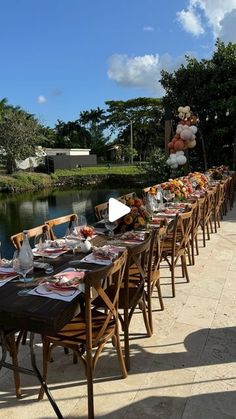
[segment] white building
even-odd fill
[[[91,149],[75,149],[57,148],[46,148],[45,151],[47,156],[59,156],[57,155],[64,156],[89,156],[90,154]]]

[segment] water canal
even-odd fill
[[[51,191],[47,190],[32,193],[16,194],[0,194],[0,231],[1,251],[2,257],[11,258],[13,253],[14,249],[10,241],[10,236],[25,229],[29,229],[33,227],[44,223],[45,220],[58,217],[66,214],[73,213],[80,214],[86,216],[87,222],[91,223],[95,221],[94,206],[98,204],[106,201],[111,197],[117,197],[126,193],[131,192],[131,189],[119,188],[121,189],[98,189],[96,185],[94,188],[79,190],[76,188],[64,190],[55,190]],[[60,231],[56,232],[61,235],[65,233],[62,226]]]

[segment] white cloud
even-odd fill
[[[161,77],[161,70],[166,70],[172,72],[178,68],[182,64],[186,62],[185,56],[181,56],[174,59],[168,54],[158,55],[160,54],[152,55],[148,55],[131,57],[124,54],[115,54],[110,57],[109,62],[108,77],[119,85],[126,87],[137,87],[149,90],[159,95],[163,95],[164,91],[159,81]]]
[[[196,14],[194,10],[190,8],[187,11],[183,10],[177,13],[177,19],[180,24],[186,32],[192,33],[194,36],[198,36],[204,33],[205,32],[201,22],[201,17],[197,14]]]
[[[145,26],[144,28],[143,26],[143,31],[145,31],[149,32],[154,31],[154,28],[151,26]]]
[[[186,9],[177,13],[177,19],[181,22],[181,17],[182,17],[184,29],[188,32],[195,34],[189,25],[186,26],[186,21],[189,13],[194,20],[194,16],[200,24],[203,30],[200,34],[204,32],[208,26],[212,31],[215,38],[220,36],[221,38],[225,31],[224,23],[224,19],[227,14],[233,13],[232,20],[234,16],[234,9],[236,9],[236,0],[189,0]],[[228,40],[231,40],[231,33],[234,36],[234,28],[231,24],[231,32],[227,29],[226,29]],[[229,21],[231,19],[228,17]]]
[[[236,43],[236,8],[229,13],[227,13],[220,23],[221,25],[221,29],[219,35],[220,38],[226,42],[231,42]]]
[[[40,104],[44,104],[47,100],[45,96],[41,95],[40,94],[37,98],[37,103]]]

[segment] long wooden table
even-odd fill
[[[0,360],[0,371],[2,367],[23,373],[37,376],[40,383],[43,387],[48,398],[58,418],[63,418],[63,417],[46,384],[43,380],[40,372],[37,366],[34,350],[34,334],[47,334],[52,336],[58,332],[65,324],[69,322],[80,309],[80,305],[83,301],[83,296],[81,293],[70,302],[67,302],[33,295],[19,296],[17,294],[20,288],[24,286],[19,280],[12,280],[0,288],[0,330],[2,349],[2,357]],[[30,352],[32,369],[15,366],[6,361],[7,351],[7,336],[15,334],[18,330],[27,330],[30,334]],[[71,252],[60,256],[55,260],[50,260],[50,264],[54,264],[54,274],[70,266],[71,261],[74,266],[91,270],[98,268],[98,265],[79,262],[85,255],[80,252],[76,252],[75,257]],[[34,281],[31,283],[27,283],[27,287],[35,287],[40,279],[52,275],[47,275],[41,270],[35,270]],[[93,239],[93,245],[102,246],[108,243],[107,236],[98,236]]]

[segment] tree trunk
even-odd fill
[[[6,172],[9,174],[11,174],[16,170],[16,166],[15,159],[10,156],[9,155],[6,159]]]

